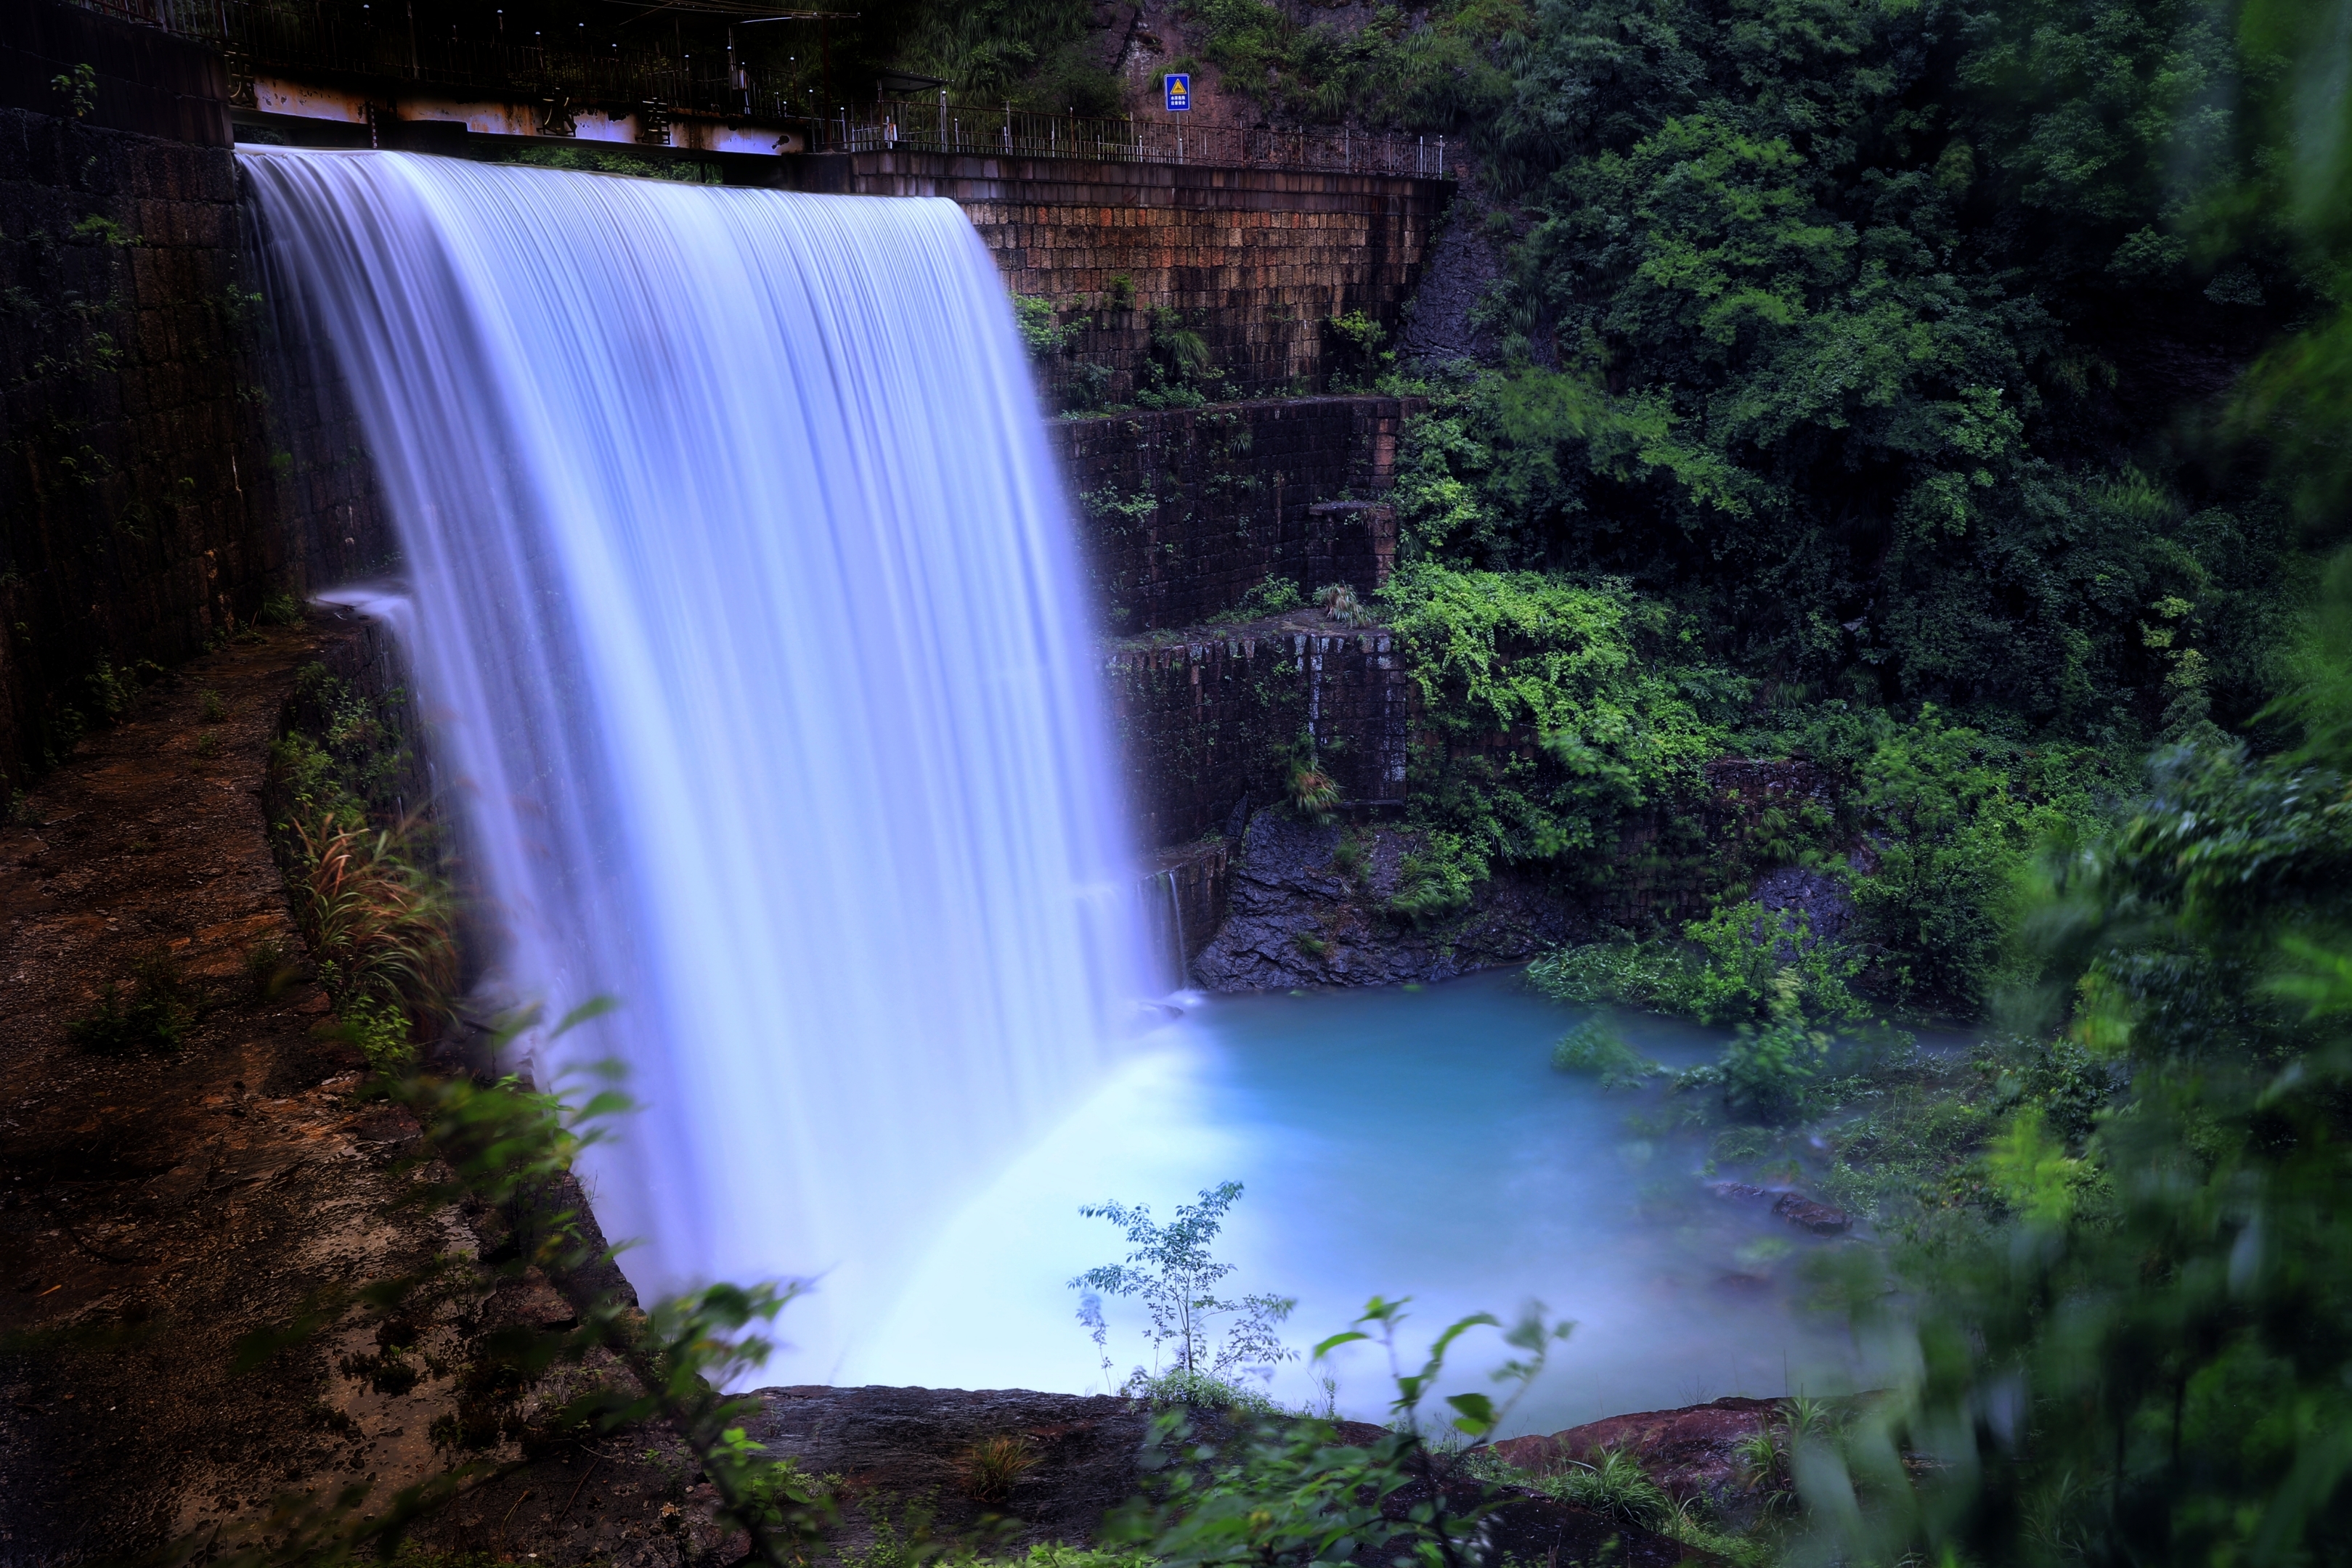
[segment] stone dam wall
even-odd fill
[[[1398,438],[1405,419],[1421,408],[1421,399],[1357,396],[1273,400],[1060,421],[1051,427],[1079,511],[1085,547],[1105,625],[1114,635],[1133,636],[1202,625],[1232,610],[1268,579],[1287,579],[1307,594],[1325,583],[1346,582],[1366,598],[1388,579],[1396,547],[1394,511],[1380,500],[1393,483]]]
[[[803,190],[951,198],[964,208],[1013,293],[1047,299],[1072,340],[1044,365],[1050,391],[1068,393],[1093,365],[1108,372],[1108,401],[1129,402],[1150,357],[1154,309],[1177,312],[1183,329],[1200,333],[1230,397],[1321,392],[1349,366],[1325,322],[1360,310],[1394,340],[1453,191],[1449,182],[1407,176],[905,152],[816,154],[791,161],[784,177]]]
[[[177,662],[250,622],[272,593],[302,591],[381,559],[386,549],[354,434],[310,397],[303,364],[266,352],[269,332],[243,234],[220,61],[206,51],[156,31],[112,22],[50,0],[19,0],[0,8],[0,807],[88,727],[118,713],[142,665]],[[79,107],[50,83],[85,63],[95,68],[95,93]]]

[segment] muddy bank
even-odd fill
[[[283,1489],[349,1478],[405,1479],[427,1460],[428,1410],[407,1399],[352,1396],[332,1385],[328,1342],[232,1375],[240,1339],[290,1319],[314,1292],[391,1272],[455,1244],[443,1225],[397,1208],[396,1161],[415,1129],[403,1115],[357,1103],[358,1054],[317,1032],[329,1015],[325,993],[299,976],[300,944],[265,830],[261,792],[269,746],[296,671],[344,632],[275,630],[193,662],[148,687],[119,726],[92,737],[20,807],[17,824],[0,833],[0,1082],[7,1086],[0,1114],[0,1559],[37,1563],[131,1550],[250,1511]],[[298,973],[273,996],[267,982],[289,959]],[[119,1026],[98,1029],[111,985]]]

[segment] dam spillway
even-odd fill
[[[962,1193],[1094,1083],[1128,1004],[1146,985],[1075,549],[1001,282],[965,216],[952,203],[719,189],[394,153],[240,152],[259,212],[272,287],[346,380],[401,539],[410,657],[460,805],[473,874],[491,903],[505,988],[555,1013],[603,995],[620,1009],[541,1051],[543,1075],[616,1058],[643,1107],[585,1172],[606,1234],[636,1241],[623,1267],[649,1296],[718,1279],[820,1281],[784,1324],[787,1377],[823,1381]]]

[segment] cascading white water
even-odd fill
[[[1144,970],[1069,528],[997,272],[952,203],[728,190],[414,156],[261,152],[241,156],[260,209],[274,284],[295,298],[347,380],[403,542],[420,687],[463,799],[472,852],[508,935],[507,981],[551,1010],[609,994],[622,1009],[552,1047],[567,1061],[617,1056],[645,1105],[591,1172],[605,1230],[640,1242],[622,1261],[642,1291],[712,1281],[823,1277],[783,1325],[795,1351],[769,1375],[821,1381],[969,1187],[1090,1085]]]

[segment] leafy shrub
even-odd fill
[[[1319,1418],[1260,1419],[1213,1446],[1195,1443],[1190,1416],[1173,1410],[1156,1419],[1142,1458],[1144,1493],[1105,1521],[1103,1543],[1137,1548],[1161,1563],[1297,1568],[1350,1561],[1360,1550],[1368,1561],[1418,1563],[1429,1568],[1465,1568],[1476,1560],[1468,1549],[1499,1503],[1475,1483],[1493,1459],[1487,1445],[1545,1366],[1551,1345],[1565,1338],[1571,1325],[1549,1322],[1533,1302],[1503,1336],[1518,1354],[1492,1375],[1512,1390],[1501,1401],[1470,1391],[1445,1397],[1452,1415],[1442,1433],[1424,1431],[1423,1406],[1442,1379],[1450,1349],[1477,1326],[1502,1326],[1491,1314],[1474,1314],[1442,1330],[1418,1370],[1405,1374],[1395,1339],[1403,1303],[1375,1299],[1349,1330],[1325,1339],[1315,1350],[1318,1362],[1342,1345],[1370,1340],[1388,1353],[1397,1391],[1387,1428],[1362,1446],[1343,1442],[1334,1421]],[[1426,1500],[1406,1510],[1383,1510],[1381,1502],[1411,1485]]]
[[[1743,1022],[1723,1052],[1717,1069],[1727,1101],[1734,1106],[1769,1119],[1786,1118],[1802,1105],[1805,1089],[1827,1060],[1831,1042],[1829,1034],[1808,1027],[1800,998],[1801,983],[1793,972],[1784,970],[1774,983],[1766,1022]]]
[[[1360,308],[1327,319],[1323,323],[1325,340],[1335,362],[1329,382],[1332,392],[1357,390],[1368,386],[1385,363],[1394,362],[1394,352],[1383,354],[1381,346],[1386,340],[1386,330],[1380,322]]]
[[[1212,368],[1213,355],[1206,339],[1199,331],[1185,325],[1181,311],[1160,306],[1150,312],[1146,360],[1133,400],[1142,407],[1159,409],[1197,407],[1210,401],[1212,395],[1222,391],[1223,377]]]
[[[1298,584],[1292,579],[1270,576],[1256,584],[1231,609],[1209,618],[1209,624],[1232,624],[1244,622],[1300,608],[1306,603]]]
[[[1870,831],[1875,863],[1853,880],[1853,901],[1867,935],[1891,951],[1889,979],[1901,995],[1972,1013],[2000,987],[2021,976],[2005,946],[2032,851],[2046,839],[2072,840],[2095,832],[2105,817],[2100,802],[2120,782],[2116,761],[2089,748],[2054,745],[2030,747],[1945,722],[1931,706],[1909,725],[1882,719],[1872,727],[1872,745],[1859,769],[1859,806]]]
[[[339,1007],[338,1035],[359,1049],[372,1070],[381,1073],[394,1073],[415,1061],[416,1051],[410,1018],[401,1006],[371,994],[348,995]]]
[[[1704,667],[1668,664],[1650,656],[1675,642],[1675,620],[1664,606],[1640,599],[1621,580],[1578,582],[1541,576],[1457,570],[1423,561],[1400,568],[1381,595],[1422,697],[1427,727],[1441,744],[1417,754],[1409,784],[1414,824],[1454,834],[1464,850],[1454,862],[1482,881],[1493,861],[1573,862],[1596,876],[1618,848],[1618,827],[1633,813],[1698,798],[1701,763],[1720,753],[1727,732],[1712,714],[1746,689],[1744,684]]]
[[[1068,408],[1074,412],[1097,411],[1108,404],[1114,374],[1109,367],[1094,361],[1083,361],[1073,368],[1068,376],[1066,400]]]
[[[1487,860],[1464,835],[1433,829],[1420,832],[1418,845],[1401,859],[1397,887],[1386,905],[1391,913],[1412,924],[1423,925],[1444,919],[1470,906],[1476,886],[1487,877]]]
[[[1229,1385],[1244,1374],[1270,1368],[1295,1356],[1279,1340],[1277,1330],[1295,1304],[1294,1300],[1263,1292],[1220,1299],[1213,1289],[1234,1272],[1234,1265],[1216,1260],[1211,1249],[1228,1211],[1243,1194],[1242,1183],[1229,1181],[1201,1192],[1164,1224],[1153,1220],[1148,1205],[1095,1204],[1081,1207],[1082,1217],[1104,1218],[1123,1231],[1132,1249],[1123,1262],[1091,1269],[1068,1281],[1068,1288],[1083,1291],[1078,1316],[1098,1347],[1107,1381],[1111,1374],[1101,1297],[1130,1297],[1141,1300],[1150,1319],[1146,1333],[1157,1358],[1172,1349],[1172,1369]],[[1139,1365],[1128,1381],[1130,1392],[1150,1385],[1154,1375]],[[1212,1333],[1211,1324],[1220,1319],[1229,1320],[1222,1337]]]
[[[1783,987],[1791,987],[1799,1017],[1849,1023],[1867,1018],[1870,1009],[1847,985],[1863,967],[1859,954],[1810,937],[1807,916],[1785,917],[1750,903],[1731,903],[1684,926],[1684,941],[1598,943],[1552,950],[1529,965],[1528,979],[1536,988],[1562,1000],[1585,1004],[1612,1003],[1715,1022],[1749,1021],[1770,1016]]]
[[[1550,1061],[1558,1071],[1591,1073],[1598,1076],[1604,1090],[1633,1086],[1661,1071],[1657,1063],[1639,1055],[1601,1019],[1596,1016],[1582,1022],[1555,1043]]]
[[[1360,602],[1351,585],[1334,582],[1317,589],[1313,601],[1328,619],[1350,627],[1367,623],[1373,618],[1370,611]]]
[[[1799,1012],[1810,1019],[1855,1022],[1871,1010],[1848,987],[1864,963],[1859,953],[1811,937],[1810,915],[1775,912],[1748,902],[1722,904],[1706,917],[1685,924],[1683,934],[1701,956],[1675,1009],[1710,1022],[1769,1016],[1783,982],[1792,986]]]
[[[1056,309],[1051,299],[1016,294],[1012,297],[1015,329],[1028,352],[1038,361],[1047,360],[1063,353],[1075,340],[1077,328],[1058,322]]]
[[[68,1024],[68,1039],[83,1049],[104,1054],[121,1054],[136,1051],[168,1051],[175,1049],[197,1013],[194,995],[176,963],[164,951],[145,955],[134,964],[129,986],[110,979],[94,1011]]]

